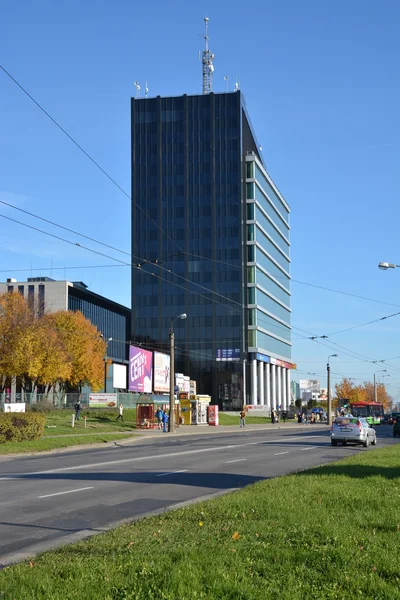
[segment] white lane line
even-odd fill
[[[44,495],[37,497],[41,499],[56,496],[67,494],[76,493],[76,492],[85,491],[90,489],[94,489],[94,486],[90,486],[92,487],[86,487],[73,490]]]
[[[289,452],[290,451],[285,451],[283,452],[275,453],[274,456],[282,455],[284,454],[288,454]]]
[[[154,460],[154,454],[146,456],[126,458],[95,463],[83,464],[72,466],[33,472],[12,474],[6,476],[0,477],[0,481],[10,480],[23,479],[39,475],[60,473],[72,471],[79,471],[92,468],[97,468],[106,466],[123,464],[147,460]],[[233,444],[224,446],[220,446],[177,452],[173,452],[164,454],[157,458],[167,458],[218,451],[222,451],[256,445],[265,445],[292,440],[298,441],[300,439],[315,437],[322,437],[316,435],[310,436],[306,435],[304,436],[292,436],[284,439],[270,440],[265,440],[254,442],[250,442],[242,444]]]
[[[301,450],[301,451],[313,449],[318,447],[316,446],[309,446],[307,447],[299,449]]]
[[[187,472],[187,469],[183,469],[185,470],[179,470],[168,472],[162,473],[155,475],[158,477],[171,475],[173,474]]]
[[[243,459],[239,459],[228,461],[227,460],[225,464],[229,464],[239,462],[245,461],[248,459],[245,459],[241,458]]]

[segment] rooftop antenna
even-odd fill
[[[203,94],[209,94],[212,90],[212,76],[214,69],[213,62],[214,58],[214,54],[209,51],[208,44],[209,39],[208,32],[208,28],[209,18],[205,16],[204,20],[205,24],[205,49],[202,53],[202,62]]]
[[[228,76],[224,76],[224,79],[226,83],[226,92],[228,92]]]
[[[235,91],[238,91],[240,87],[240,80],[239,82],[236,76],[235,87]]]
[[[147,99],[148,95],[149,89],[146,81],[145,86],[145,96]]]
[[[137,100],[140,96],[140,86],[136,80],[134,83],[134,85],[136,89],[136,98]]]

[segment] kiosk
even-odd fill
[[[207,395],[196,395],[194,399],[190,400],[191,408],[191,420],[193,425],[207,425],[207,408],[211,401],[211,397]]]
[[[181,420],[182,424],[187,425],[192,425],[192,420],[191,401],[188,393],[181,392],[179,395],[180,406],[181,416]]]
[[[141,394],[136,402],[136,429],[151,429],[158,428],[158,424],[155,415],[158,409],[161,408],[168,413],[169,411],[169,395],[145,394]],[[175,400],[175,422],[176,426],[179,426],[179,419],[180,415],[179,406],[179,401]]]

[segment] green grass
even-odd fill
[[[71,426],[71,416],[75,411],[72,409],[53,410],[46,414],[46,418],[45,435],[62,435],[74,433],[78,430],[81,435],[84,435],[96,432],[113,431],[130,431],[136,427],[136,409],[124,409],[124,421],[116,420],[118,413],[117,409],[109,410],[111,409],[98,410],[88,409],[81,411],[80,420],[75,422],[74,430]],[[87,425],[86,430],[84,427],[84,415],[87,415]]]
[[[219,415],[219,424],[225,426],[235,425],[239,425],[240,421],[240,417],[235,415],[227,414],[220,412]],[[271,417],[255,416],[246,416],[246,425],[257,424],[262,424],[271,423]]]
[[[66,437],[44,438],[32,441],[12,442],[8,442],[0,444],[0,455],[5,455],[10,454],[40,452],[71,447],[73,446],[107,442],[129,438],[127,434],[116,433],[106,434],[96,433],[89,435],[75,435]]]
[[[400,445],[372,452],[362,452],[346,460],[297,474],[261,482],[235,493],[125,526],[80,543],[38,556],[31,562],[5,569],[0,574],[0,595],[1,599],[48,600],[216,600],[351,600],[355,598],[370,600],[395,600],[400,598],[400,510]]]

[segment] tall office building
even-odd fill
[[[187,313],[187,320],[175,320],[176,369],[196,380],[198,391],[211,394],[214,402],[225,408],[239,408],[243,403],[271,408],[286,408],[290,402],[291,334],[289,232],[289,207],[268,174],[252,128],[241,90],[230,93],[205,93],[201,95],[175,97],[133,98],[131,103],[132,135],[132,340],[148,348],[168,349],[168,335],[171,319],[181,313]]]

